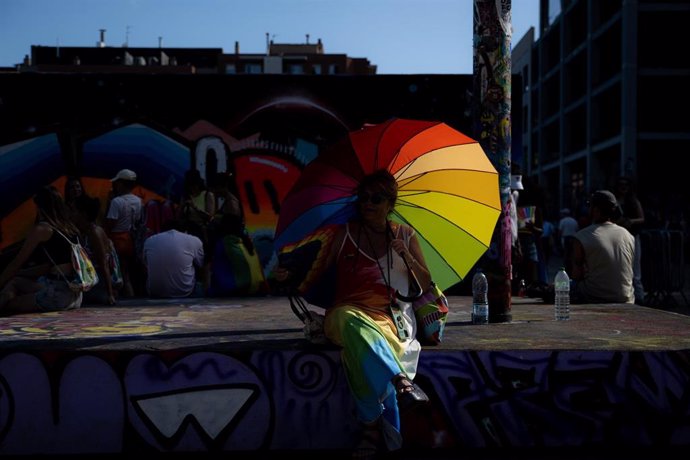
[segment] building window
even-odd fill
[[[237,72],[236,66],[233,62],[233,64],[226,64],[226,74],[236,74]]]
[[[246,74],[260,74],[262,73],[262,69],[260,64],[251,63],[247,63],[246,65],[245,63],[244,69]]]
[[[313,74],[317,75],[321,75],[322,71],[322,69],[321,64],[313,64],[312,68],[313,70]]]
[[[338,66],[335,64],[330,64],[328,68],[328,72],[330,75],[337,74],[338,72]]]
[[[290,64],[288,68],[288,73],[291,74],[303,74],[304,72],[304,68],[302,64]]]

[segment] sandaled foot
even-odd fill
[[[401,412],[405,412],[425,404],[429,402],[429,398],[421,388],[403,374],[399,374],[393,378],[393,382],[396,389],[396,394],[400,413]]]
[[[362,424],[363,427],[360,440],[352,453],[352,460],[373,460],[379,458],[379,455],[383,447],[383,439],[379,421],[377,421],[370,424]]]

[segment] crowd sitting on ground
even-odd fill
[[[61,243],[52,236],[52,228],[57,228],[71,238],[77,236],[92,258],[100,279],[99,284],[78,299],[62,298],[65,306],[84,305],[115,305],[119,299],[134,297],[222,296],[267,294],[270,290],[252,241],[244,225],[244,216],[231,173],[219,173],[209,178],[208,187],[197,170],[190,169],[185,176],[184,196],[180,202],[148,200],[145,204],[135,191],[137,173],[125,168],[112,177],[112,194],[106,203],[90,195],[79,177],[67,177],[61,196],[58,190],[40,189],[34,198],[37,211],[36,223],[15,256],[0,273],[0,313],[16,310],[57,308],[36,303],[32,308],[23,301],[38,296],[41,289],[48,289],[52,283],[38,279],[45,275],[55,278],[56,273],[46,273],[45,247],[62,255]],[[525,188],[515,186],[515,209],[534,219],[519,229],[516,217],[513,265],[514,295],[518,295],[520,281],[527,280],[526,296],[549,298],[550,277],[546,269],[550,253],[560,256],[571,278],[579,276],[574,263],[583,231],[593,223],[592,206],[574,204],[560,211],[560,220],[554,220],[554,233],[549,237],[547,218],[542,217],[543,202],[538,187],[527,179]],[[643,304],[644,288],[641,283],[639,230],[655,226],[655,213],[649,212],[647,219],[638,199],[632,192],[630,179],[623,177],[616,181],[614,191],[615,209],[622,214],[610,217],[611,221],[634,235],[633,270],[634,302]],[[157,287],[152,287],[148,274],[152,266],[160,262],[156,257],[170,257],[171,251],[144,253],[143,238],[132,230],[145,214],[144,236],[176,232],[187,236],[169,239],[168,244],[200,240],[202,250],[187,259],[168,260],[166,280],[157,279]],[[627,271],[627,261],[623,266],[617,272]],[[619,297],[600,300],[618,301]],[[679,230],[685,231],[684,225],[678,225]]]
[[[629,231],[616,223],[620,218],[620,207],[615,195],[607,190],[597,190],[592,194],[587,202],[590,224],[576,232],[569,243],[570,247],[565,256],[565,263],[569,268],[569,275],[571,279],[570,296],[571,303],[635,303],[633,285],[633,266],[635,251],[635,238]],[[545,302],[553,303],[554,297],[553,285],[551,285],[541,294]]]
[[[0,315],[37,311],[57,311],[85,306],[116,305],[119,300],[135,297],[174,298],[197,296],[263,295],[269,293],[269,287],[251,238],[245,227],[241,205],[233,191],[231,173],[222,173],[211,179],[217,196],[208,190],[198,171],[190,170],[186,176],[185,195],[181,203],[151,199],[145,203],[136,192],[137,174],[129,169],[123,169],[113,177],[111,195],[104,207],[98,197],[91,196],[78,176],[67,177],[62,195],[54,186],[42,187],[34,197],[36,212],[35,224],[14,256],[0,273]],[[98,275],[98,283],[86,292],[70,291],[66,280],[74,276],[71,260],[71,246],[68,242],[82,244]]]
[[[516,211],[513,217],[513,295],[540,298],[553,303],[553,274],[548,272],[549,260],[552,255],[557,255],[572,280],[571,299],[572,303],[636,303],[642,305],[646,302],[645,291],[642,283],[640,231],[644,228],[645,216],[642,205],[633,192],[631,180],[626,177],[620,177],[615,180],[613,191],[599,190],[584,197],[581,204],[574,203],[573,211],[569,208],[560,209],[560,219],[550,222],[544,210],[546,201],[542,190],[528,178],[513,174],[512,179],[521,178],[511,183],[511,194]],[[634,243],[630,249],[630,238]],[[548,231],[553,225],[553,232]]]

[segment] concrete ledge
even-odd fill
[[[300,324],[281,297],[126,306],[0,318],[0,455],[59,455],[202,454],[207,456],[291,452],[348,453],[357,433],[351,398],[341,368],[338,348],[308,344],[302,337]],[[489,455],[515,449],[518,453],[557,449],[560,455],[575,449],[690,447],[690,317],[637,306],[593,305],[574,306],[570,322],[554,322],[550,305],[513,303],[513,322],[475,326],[469,324],[469,298],[450,298],[452,313],[443,345],[423,349],[417,380],[433,400],[428,408],[402,418],[406,456],[434,448],[435,454],[465,452]]]

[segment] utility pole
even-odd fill
[[[472,108],[474,128],[474,135],[498,172],[502,210],[492,238],[491,246],[480,262],[489,282],[489,322],[508,322],[512,320],[511,306],[512,274],[510,216],[511,133],[511,39],[512,33],[511,0],[473,0],[473,43],[473,93]]]

